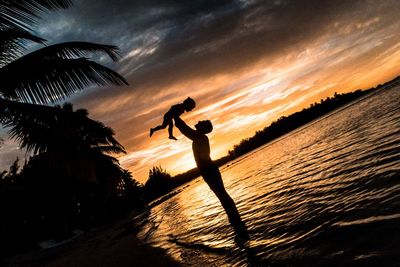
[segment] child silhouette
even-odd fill
[[[181,103],[171,106],[171,107],[164,115],[163,119],[163,123],[160,125],[150,129],[150,137],[152,136],[154,132],[159,130],[164,129],[168,126],[169,139],[176,140],[177,140],[173,135],[173,119],[174,117],[178,117],[184,113],[185,111],[187,112],[192,110],[195,106],[195,101],[191,98],[189,97],[186,99]]]

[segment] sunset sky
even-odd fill
[[[72,8],[46,14],[35,28],[35,33],[48,40],[48,44],[76,40],[112,44],[120,46],[122,57],[118,63],[112,63],[108,58],[98,57],[100,62],[116,70],[126,78],[131,85],[117,88],[90,88],[69,99],[77,108],[87,108],[91,118],[101,121],[115,130],[117,139],[124,145],[128,153],[120,158],[122,166],[131,170],[135,179],[143,182],[147,179],[148,171],[153,165],[160,165],[173,175],[195,167],[190,144],[176,129],[175,134],[179,141],[168,140],[167,130],[157,132],[149,139],[149,129],[161,123],[163,114],[174,104],[181,102],[189,96],[197,100],[196,108],[182,117],[189,125],[193,125],[199,120],[210,119],[214,125],[214,130],[210,137],[213,160],[223,156],[235,143],[261,129],[280,116],[287,115],[336,92],[345,92],[372,87],[400,75],[400,5],[398,0],[326,0],[209,0],[75,0]],[[1,148],[0,169],[7,169],[19,152],[15,143],[6,139]]]

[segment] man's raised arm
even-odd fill
[[[175,125],[180,131],[180,132],[188,138],[192,140],[195,138],[196,132],[195,130],[194,130],[190,127],[179,117],[174,117]]]

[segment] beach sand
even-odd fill
[[[136,236],[137,230],[134,224],[128,220],[122,220],[111,225],[91,230],[66,243],[53,248],[43,249],[5,259],[4,266],[33,267],[43,266],[58,267],[112,266],[124,267],[125,266],[181,266],[178,262],[169,257],[164,250],[143,243]]]

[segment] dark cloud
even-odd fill
[[[106,61],[109,66],[116,68],[126,76],[132,86],[128,88],[121,88],[110,90],[103,90],[85,94],[79,98],[90,106],[95,104],[98,99],[123,94],[130,94],[133,87],[138,98],[148,95],[153,96],[154,90],[158,91],[167,86],[182,80],[207,78],[217,74],[234,72],[251,65],[260,60],[273,60],[283,54],[287,54],[291,51],[303,51],[312,40],[333,32],[332,24],[339,21],[343,26],[375,16],[384,15],[386,20],[391,20],[396,15],[399,8],[395,0],[374,2],[370,0],[309,0],[305,1],[295,0],[245,0],[241,1],[227,0],[138,0],[134,1],[124,0],[77,0],[74,7],[67,10],[48,14],[39,30],[50,42],[58,42],[68,40],[81,40],[117,44],[121,49],[125,59],[115,65]]]
[[[146,58],[146,64],[133,74],[132,79],[137,83],[149,81],[149,75],[156,73],[159,80],[166,82],[178,79],[187,79],[191,77],[205,77],[221,72],[235,71],[270,55],[276,55],[280,52],[284,52],[293,47],[300,49],[304,43],[326,31],[328,26],[332,21],[345,18],[346,13],[359,7],[363,1],[314,1],[261,1],[252,5],[237,8],[215,11],[215,16],[199,24],[194,18],[188,25],[184,24],[175,25],[175,30],[169,34],[169,38],[162,42],[156,53]]]
[[[379,20],[370,27],[392,27],[391,34],[398,29],[398,17],[400,6],[396,0],[207,0],[75,0],[75,5],[70,9],[49,13],[37,27],[37,34],[53,43],[77,40],[114,44],[120,47],[123,57],[117,64],[99,57],[95,59],[121,72],[132,85],[127,87],[86,90],[72,99],[79,107],[84,106],[94,113],[95,117],[112,126],[118,125],[117,133],[129,148],[139,145],[144,124],[163,114],[164,108],[159,102],[168,103],[180,97],[176,95],[178,90],[165,92],[164,89],[172,85],[191,80],[206,80],[219,74],[238,73],[247,68],[251,68],[260,61],[273,63],[283,57],[294,58],[314,43],[326,37],[331,50],[345,42],[357,41],[355,45],[360,46],[359,41],[376,42],[377,34],[383,29],[373,29],[375,34],[369,34],[367,27],[359,35],[350,33],[336,33],[346,28],[363,28],[367,21],[379,16]],[[194,92],[199,96],[199,107],[223,99],[232,92],[223,87],[216,87],[214,91]],[[320,60],[323,63],[311,66],[297,79],[304,79],[318,71],[324,63],[332,62],[340,54],[334,53]],[[348,45],[350,51],[342,51],[345,55],[353,53],[353,59],[356,49]],[[370,58],[375,57],[376,49],[371,52]],[[140,126],[132,132],[133,124]],[[185,97],[190,92],[180,91]],[[342,36],[347,34],[352,37],[346,38]],[[366,57],[361,52],[359,57]]]
[[[117,44],[121,49],[125,59],[115,65],[108,61],[103,62],[125,74],[132,87],[98,91],[86,94],[80,97],[82,103],[94,106],[97,100],[120,94],[133,94],[129,90],[134,89],[138,99],[147,95],[153,96],[155,92],[169,85],[183,80],[208,78],[219,73],[236,72],[261,60],[270,60],[293,51],[302,51],[315,39],[330,33],[334,22],[340,22],[343,26],[373,16],[385,15],[385,20],[390,20],[396,15],[399,8],[395,0],[374,2],[370,0],[306,0],[270,0],[236,0],[139,0],[135,1],[123,0],[108,1],[104,0],[76,0],[75,6],[65,11],[50,14],[45,18],[40,30],[50,42],[58,42],[66,40],[81,40]]]
[[[193,77],[206,77],[221,72],[235,71],[266,57],[293,49],[302,49],[304,44],[330,30],[329,25],[335,21],[349,22],[357,18],[369,16],[381,13],[386,4],[394,1],[382,1],[378,4],[369,0],[310,0],[306,1],[292,0],[260,1],[206,0],[144,0],[140,1],[118,0],[111,1],[79,0],[72,9],[45,18],[46,22],[59,19],[73,24],[70,30],[52,40],[52,24],[42,24],[44,28],[49,27],[45,37],[54,42],[66,40],[84,40],[115,44],[121,47],[123,54],[128,57],[121,63],[121,70],[136,87],[143,85],[149,87],[151,83],[163,84]],[[133,49],[138,49],[136,54],[129,56]]]

